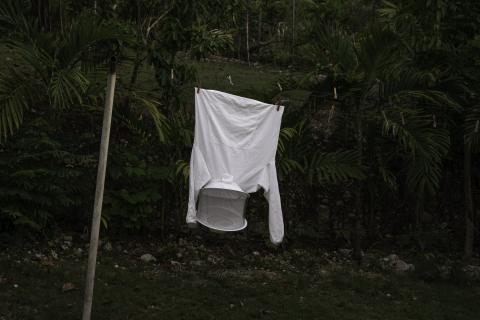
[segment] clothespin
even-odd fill
[[[174,78],[174,71],[172,67],[171,69],[171,80],[175,79]]]
[[[404,114],[403,112],[400,113],[401,117],[402,125],[405,125],[405,121]]]
[[[477,119],[474,132],[477,133],[479,132],[480,120]]]
[[[334,100],[337,100],[338,99],[337,90],[337,89],[334,85],[333,89],[334,95]]]
[[[275,105],[277,106],[277,111],[279,111],[281,99],[280,98],[276,101]]]
[[[197,90],[197,95],[200,91],[200,87],[198,85]]]
[[[227,78],[229,81],[231,86],[232,85],[233,87],[234,84],[232,80],[232,79],[231,75],[228,75]]]
[[[329,113],[328,121],[327,123],[329,124],[334,114],[335,110],[335,105],[332,105],[330,110]]]
[[[437,127],[436,118],[435,114],[432,114],[433,126],[433,128],[436,128]]]
[[[281,98],[279,98],[276,103],[277,107],[277,111],[279,111],[280,106]],[[283,90],[283,89],[279,82],[277,82],[277,85],[281,93]]]

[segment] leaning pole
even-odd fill
[[[101,139],[96,187],[92,223],[90,236],[90,240],[86,278],[82,320],[91,320],[91,315],[96,265],[99,237],[105,180],[110,132],[114,96],[116,77],[116,57],[111,57],[107,83],[107,87]]]

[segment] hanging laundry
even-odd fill
[[[263,188],[265,196],[269,204],[269,229],[271,242],[278,245],[284,238],[284,226],[275,163],[275,157],[284,107],[280,106],[277,112],[277,106],[218,91],[201,89],[195,91],[195,134],[190,163],[189,198],[186,220],[189,225],[199,223],[212,227],[208,221],[210,212],[202,213],[203,209],[210,207],[221,213],[223,217],[209,217],[216,222],[230,218],[233,222],[242,212],[248,194]],[[246,221],[239,228],[231,229],[233,231],[246,227]]]

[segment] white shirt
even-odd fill
[[[264,189],[264,195],[269,203],[269,228],[271,241],[275,244],[281,243],[284,236],[284,226],[275,163],[275,157],[284,107],[280,106],[278,110],[276,105],[269,104],[219,91],[201,89],[198,93],[195,87],[195,134],[190,163],[189,192],[188,212],[186,218],[187,223],[196,224],[196,205],[200,189],[212,180],[219,179],[226,175],[232,176],[235,183],[245,192],[249,193],[256,192],[260,187]]]

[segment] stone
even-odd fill
[[[190,265],[195,266],[204,266],[205,264],[205,262],[201,260],[192,260],[194,261],[190,261]]]
[[[396,261],[392,268],[393,271],[397,274],[402,274],[406,272],[414,271],[415,269],[413,265],[414,264],[409,264],[404,261],[399,259],[399,260]]]
[[[182,269],[182,264],[180,262],[173,260],[170,261],[171,266],[174,271],[181,271]]]
[[[339,254],[340,254],[344,256],[351,256],[349,255],[353,252],[352,251],[351,249],[340,249],[338,250]]]
[[[440,278],[444,280],[447,280],[451,278],[453,268],[450,266],[446,265],[442,265],[437,267],[439,274]]]
[[[112,251],[113,248],[111,243],[109,242],[107,242],[104,247],[105,250],[108,251]]]
[[[380,265],[383,270],[392,271],[397,274],[403,274],[407,272],[411,272],[415,271],[415,267],[413,264],[409,264],[398,257],[398,255],[394,254],[390,254],[390,255],[380,260]]]
[[[35,259],[37,260],[41,260],[45,258],[45,257],[44,255],[40,253],[36,253],[34,256]]]
[[[72,283],[66,282],[68,283],[64,283],[62,287],[62,291],[65,292],[71,291],[75,289],[76,288],[74,284]]]
[[[476,281],[480,280],[480,266],[470,265],[468,265],[464,267],[463,266],[462,270],[466,277],[470,280]]]
[[[399,259],[398,255],[394,254],[390,254],[386,259],[390,262],[394,262],[399,260]]]
[[[140,258],[142,261],[147,263],[156,261],[156,259],[153,255],[149,254],[143,254]]]
[[[83,249],[79,248],[77,248],[76,250],[75,248],[74,254],[78,257],[82,256],[83,252]]]

